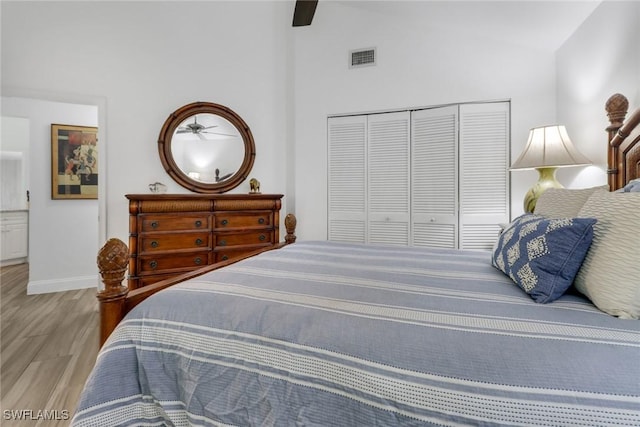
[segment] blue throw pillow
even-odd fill
[[[640,192],[640,178],[629,181],[629,183],[621,190],[624,192]]]
[[[538,303],[548,303],[560,297],[571,285],[584,259],[593,239],[593,226],[597,219],[587,218],[574,218],[546,219],[540,215],[526,214],[519,217],[506,227],[493,248],[492,264],[507,275]]]

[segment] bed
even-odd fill
[[[321,241],[293,242],[294,217],[287,217],[288,244],[235,262],[221,264],[131,291],[121,285],[127,250],[114,243],[99,256],[105,287],[100,292],[102,349],[85,387],[72,423],[76,426],[129,425],[290,426],[489,425],[640,425],[640,321],[631,319],[639,313],[632,300],[640,295],[638,280],[638,229],[620,233],[611,225],[621,209],[610,207],[619,200],[639,202],[640,195],[626,192],[640,175],[640,109],[625,120],[626,98],[615,94],[608,102],[609,191],[574,192],[571,197],[584,200],[576,213],[606,212],[595,221],[572,221],[582,225],[576,241],[591,239],[572,278],[563,292],[544,290],[545,280],[531,287],[531,275],[516,285],[520,274],[500,271],[500,256],[511,257],[507,235],[530,229],[532,218],[519,218],[505,228],[492,252],[373,246]],[[564,228],[568,220],[540,214],[537,218],[554,230]],[[622,291],[599,293],[601,279],[624,285]],[[600,279],[600,252],[617,266]],[[566,234],[554,240],[547,234],[549,247],[567,241]],[[622,221],[636,221],[637,211],[622,214]],[[554,301],[538,301],[539,291]],[[553,208],[551,196],[541,210]]]

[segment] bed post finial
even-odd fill
[[[112,238],[105,243],[98,253],[97,262],[104,288],[98,291],[97,297],[100,305],[100,346],[102,346],[113,330],[123,317],[125,300],[128,293],[128,287],[122,285],[128,265],[129,259],[129,251],[127,245],[119,239]]]
[[[625,118],[626,114],[628,110],[629,103],[627,98],[623,95],[619,93],[616,93],[609,98],[606,103],[605,108],[607,112],[607,115],[611,124],[611,127],[616,127],[616,130],[621,126]]]
[[[295,230],[297,223],[296,216],[290,213],[285,216],[284,222],[287,233],[285,237],[285,241],[287,244],[294,243],[296,239]]]
[[[608,163],[609,167],[607,171],[609,188],[612,192],[625,184],[620,182],[619,167],[616,160],[618,157],[618,146],[611,143],[622,126],[625,119],[629,104],[628,99],[620,93],[616,93],[607,100],[605,107],[610,124],[606,129],[608,136]]]

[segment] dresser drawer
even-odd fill
[[[261,230],[257,231],[240,233],[220,233],[215,236],[215,247],[229,247],[243,245],[256,245],[273,243],[273,231],[269,230]]]
[[[145,235],[139,237],[141,254],[142,253],[168,251],[184,249],[199,249],[210,248],[210,232],[202,232],[200,233],[188,233],[166,234],[161,234],[157,235],[153,234]]]
[[[210,216],[206,215],[140,215],[141,232],[181,231],[194,230],[208,230],[210,226],[209,221]]]
[[[263,227],[268,227],[273,225],[273,215],[272,211],[250,211],[248,212],[227,212],[215,215],[215,228],[218,229],[242,228]]]
[[[228,260],[232,260],[254,251],[261,248],[258,246],[249,247],[235,248],[231,247],[227,249],[228,248],[220,248],[215,250],[214,255],[214,262],[219,262]]]
[[[171,271],[187,271],[202,267],[209,264],[209,256],[210,252],[206,251],[183,254],[172,254],[168,256],[160,256],[154,257],[148,256],[140,257],[137,261],[139,273],[142,275],[150,273],[165,273]]]
[[[143,276],[136,279],[136,283],[134,289],[152,284],[160,281],[171,278],[176,277],[177,273],[169,274],[158,274]]]

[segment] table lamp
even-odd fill
[[[548,188],[564,188],[556,179],[556,169],[559,167],[580,166],[592,164],[592,162],[579,152],[572,143],[563,124],[543,127],[532,128],[529,133],[528,141],[522,153],[512,165],[510,170],[536,169],[539,174],[539,181],[526,193],[524,201],[524,210],[528,213],[533,212],[539,196]]]

